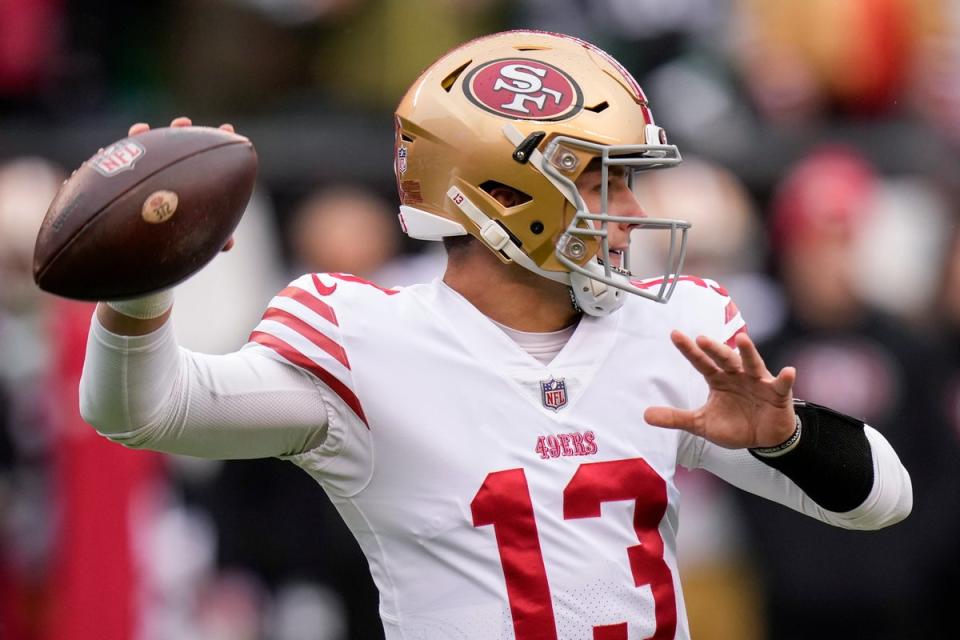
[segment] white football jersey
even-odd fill
[[[381,595],[381,613],[389,640],[502,640],[688,638],[675,553],[678,493],[673,480],[679,456],[695,457],[698,438],[644,424],[643,411],[650,405],[697,407],[706,399],[706,386],[668,339],[672,328],[729,341],[745,324],[724,290],[710,281],[685,277],[667,306],[631,297],[620,311],[605,318],[584,316],[569,342],[547,367],[534,359],[472,305],[440,281],[393,291],[341,274],[304,275],[275,297],[247,346],[311,372],[333,392],[328,438],[321,447],[290,458],[321,483],[362,546]]]

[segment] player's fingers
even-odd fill
[[[791,394],[796,378],[796,368],[789,366],[782,369],[772,383],[773,389],[780,395],[785,397]]]
[[[128,131],[128,136],[133,136],[141,134],[146,132],[150,130],[150,125],[146,123],[141,122],[133,124]]]
[[[192,121],[189,117],[181,116],[171,121],[170,127],[188,127],[193,125]]]
[[[673,343],[681,353],[691,364],[698,372],[705,376],[710,376],[720,371],[719,367],[686,335],[678,330],[673,330],[670,336]]]
[[[696,340],[696,344],[719,367],[728,373],[739,373],[743,370],[741,356],[728,346],[706,336],[698,336]]]
[[[235,129],[233,125],[229,123],[223,123],[225,124],[221,124],[219,128],[230,133],[235,133]]]
[[[764,378],[771,375],[751,338],[744,331],[735,336],[735,343],[739,351],[744,370],[749,374],[758,378]]]
[[[677,429],[692,431],[695,429],[695,423],[696,417],[694,412],[689,410],[682,410],[670,407],[658,406],[647,408],[644,413],[644,420],[650,425],[664,428]]]

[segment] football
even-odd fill
[[[251,142],[245,137],[219,129],[194,126],[156,129],[117,141],[87,160],[61,187],[50,206],[40,228],[34,252],[33,273],[36,284],[45,291],[68,298],[93,301],[127,299],[168,288],[184,280],[213,259],[229,239],[240,220],[253,190],[257,169],[257,155]]]

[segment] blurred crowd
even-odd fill
[[[913,516],[888,530],[868,533],[839,531],[730,488],[703,474],[683,473],[679,554],[693,636],[698,640],[956,638],[950,600],[960,589],[960,113],[960,0],[168,0],[140,3],[100,0],[0,0],[0,638],[14,640],[308,640],[368,640],[381,637],[376,595],[359,549],[314,481],[277,460],[216,462],[125,450],[98,437],[77,415],[76,389],[92,305],[47,298],[31,284],[32,247],[38,224],[62,179],[97,148],[122,136],[132,121],[162,123],[184,113],[207,125],[231,121],[257,144],[262,166],[260,185],[237,232],[237,246],[177,290],[174,324],[182,345],[217,354],[240,347],[274,291],[304,271],[348,271],[388,286],[427,281],[443,273],[443,248],[413,243],[399,234],[392,188],[392,107],[422,68],[460,41],[494,30],[518,27],[564,32],[591,40],[614,54],[639,78],[660,123],[685,154],[682,166],[642,177],[635,190],[650,214],[693,221],[686,272],[716,279],[731,291],[772,370],[790,363],[798,368],[796,395],[865,419],[892,442],[911,474],[915,494]],[[642,266],[666,249],[656,241],[637,240],[633,264]]]

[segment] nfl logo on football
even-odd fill
[[[136,162],[145,153],[145,149],[137,142],[130,140],[126,140],[114,144],[100,151],[91,161],[95,170],[105,177],[111,177],[121,172],[133,169]]]
[[[563,378],[558,379],[552,378],[545,381],[541,381],[542,399],[543,405],[547,408],[557,411],[567,404],[567,395],[565,383]]]

